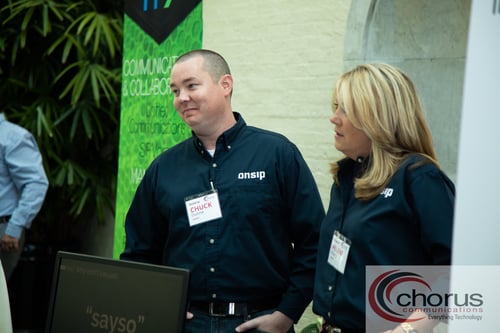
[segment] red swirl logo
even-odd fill
[[[425,315],[423,315],[414,319],[408,320],[408,314],[398,312],[401,306],[397,301],[398,293],[393,291],[398,290],[405,289],[404,284],[420,284],[430,291],[432,291],[431,286],[425,281],[421,275],[409,272],[403,272],[399,270],[391,270],[377,277],[370,286],[368,296],[368,300],[371,307],[377,315],[386,320],[399,323],[405,321],[417,321],[425,317]]]

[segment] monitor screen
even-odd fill
[[[89,333],[93,332],[106,333],[155,333],[159,332],[178,333],[182,332],[186,309],[187,288],[189,277],[189,271],[177,268],[133,262],[60,251],[57,254],[48,316],[46,333]]]

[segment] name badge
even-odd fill
[[[214,220],[222,217],[222,214],[218,197],[217,191],[215,189],[195,195],[191,196],[185,198],[185,204],[188,216],[189,222],[191,227],[196,225]]]
[[[345,269],[348,255],[351,243],[352,242],[338,231],[336,230],[333,235],[330,249],[328,259],[328,263],[341,273],[344,274]]]

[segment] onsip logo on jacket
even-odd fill
[[[393,195],[394,189],[392,188],[386,188],[379,194],[385,197],[383,198],[387,198],[392,196]]]

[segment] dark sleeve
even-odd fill
[[[410,189],[412,197],[412,202],[414,210],[418,218],[421,236],[421,240],[426,251],[432,259],[434,265],[451,265],[451,253],[454,211],[455,189],[454,185],[450,179],[441,171],[433,165],[426,165],[415,170],[415,176],[411,179]]]
[[[291,234],[293,246],[290,269],[289,286],[278,309],[297,322],[312,299],[317,248],[319,237],[319,227],[325,215],[324,209],[316,183],[310,170],[297,148],[293,146],[292,155],[287,161],[284,181],[287,185],[285,190],[289,205]]]
[[[166,237],[166,228],[161,226],[165,224],[155,202],[155,190],[157,170],[157,164],[153,163],[148,169],[145,174],[135,193],[132,203],[127,213],[125,222],[126,242],[124,250],[119,259],[144,262],[155,264],[161,264],[164,244]]]

